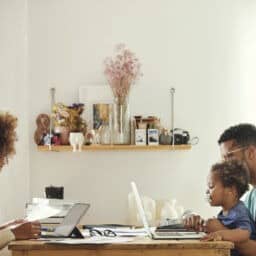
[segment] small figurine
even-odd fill
[[[51,136],[48,132],[43,138],[43,145],[50,145],[51,144],[52,134]]]
[[[79,132],[71,132],[69,136],[69,140],[70,144],[73,148],[73,152],[76,152],[78,147],[78,151],[80,152],[82,151],[82,147],[84,142],[84,138],[85,140],[83,133]]]
[[[37,145],[45,145],[46,139],[48,143],[48,139],[44,137],[47,137],[47,134],[49,134],[50,124],[50,117],[46,114],[39,114],[36,120],[37,128],[34,134],[34,140]]]
[[[162,129],[161,133],[159,137],[159,144],[164,145],[170,145],[172,140],[172,138],[170,134],[169,134],[167,129]]]
[[[52,138],[52,144],[55,145],[61,145],[60,134],[61,133],[54,133],[53,137]]]

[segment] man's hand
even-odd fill
[[[201,216],[197,215],[190,215],[186,217],[183,222],[184,222],[184,224],[185,228],[194,230],[198,232],[203,231],[205,231],[205,222],[203,218]]]
[[[22,240],[31,239],[35,238],[34,239],[39,237],[41,229],[40,224],[39,222],[26,222],[19,225],[18,225],[11,229],[17,241],[18,240]]]

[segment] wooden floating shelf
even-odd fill
[[[150,145],[145,146],[129,145],[91,145],[87,146],[83,146],[81,151],[102,151],[115,150],[119,151],[124,150],[131,151],[135,150],[136,151],[152,151],[167,150],[165,151],[172,150],[187,150],[191,149],[191,145],[173,145],[175,146],[169,145]],[[51,146],[51,150],[48,146],[38,146],[38,151],[46,151],[65,152],[72,151],[72,147],[68,145],[62,145],[60,146]]]

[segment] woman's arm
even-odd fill
[[[8,229],[2,229],[4,230],[0,230],[0,249],[4,248],[8,243],[16,239],[15,238],[15,237],[12,231]]]

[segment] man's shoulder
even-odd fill
[[[248,209],[253,220],[256,221],[256,188],[254,187],[249,191],[248,191],[244,199],[244,202],[247,208]]]
[[[252,188],[245,194],[243,198],[245,200],[243,200],[246,205],[250,204],[250,202],[256,203],[256,188],[254,187]]]

